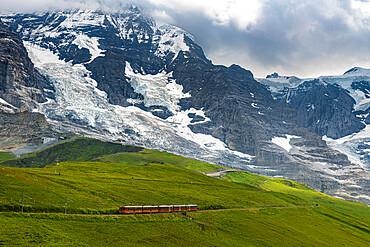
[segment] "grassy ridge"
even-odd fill
[[[97,158],[94,160],[105,162],[112,162],[120,164],[125,164],[129,165],[132,164],[143,165],[147,163],[154,162],[162,162],[178,166],[189,169],[194,171],[203,172],[212,172],[222,167],[217,165],[216,165],[192,159],[186,158],[176,155],[161,151],[152,150],[144,149],[139,152],[108,154]]]
[[[368,224],[345,216],[327,209],[319,207],[320,208],[272,209],[246,210],[226,210],[188,213],[186,217],[175,214],[138,215],[134,216],[107,216],[103,217],[93,216],[84,216],[4,213],[0,214],[0,244],[7,245],[40,246],[40,245],[67,246],[360,246],[368,246],[370,239]]]
[[[57,162],[70,161],[95,161],[110,162],[122,164],[129,164],[144,165],[145,163],[156,162],[162,162],[167,163],[202,172],[211,172],[221,167],[219,166],[183,157],[165,152],[146,149],[139,147],[108,142],[86,138],[79,138],[67,141],[28,155],[17,159],[9,153],[4,153],[0,152],[0,162],[2,166],[19,167],[43,167]]]
[[[15,157],[9,152],[0,152],[0,162],[1,162],[14,159]]]
[[[272,179],[268,177],[241,171],[239,172],[230,172],[223,176],[222,179],[233,182],[246,184],[269,191],[278,192],[302,198],[305,203],[315,202],[315,204],[324,205],[335,210],[361,218],[370,222],[370,211],[369,207],[357,202],[343,200],[325,195],[312,189],[301,183],[285,179],[276,178]],[[163,161],[195,171],[206,172],[211,172],[221,168],[220,166],[184,158],[180,156],[158,151],[144,149],[142,151],[135,153],[118,153],[97,158],[98,160],[123,164],[140,164],[142,165],[148,162],[159,161]],[[263,206],[265,201],[265,205],[270,205],[271,200],[258,200],[257,198],[255,205]],[[279,205],[279,201],[274,201],[273,206]]]
[[[57,162],[68,161],[89,161],[103,155],[124,152],[137,152],[143,149],[142,148],[133,146],[118,144],[119,143],[104,142],[99,140],[84,138],[76,139],[64,142],[45,149],[28,155],[18,159],[14,159],[5,161],[0,164],[4,166],[21,167],[43,167]]]
[[[246,172],[231,172],[224,176],[223,177],[224,180],[243,183],[258,187],[270,191],[280,192],[286,194],[297,196],[307,201],[313,201],[328,208],[358,217],[367,221],[370,222],[370,208],[367,206],[358,202],[350,201],[332,197],[316,191],[308,187],[303,184],[293,181],[285,179],[279,178],[271,178],[258,175]]]

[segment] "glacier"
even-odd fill
[[[97,89],[97,82],[90,77],[90,72],[82,65],[60,60],[58,56],[49,50],[30,43],[24,42],[34,64],[43,75],[47,76],[55,90],[55,100],[50,99],[45,103],[40,104],[34,111],[44,114],[47,118],[53,129],[63,132],[69,132],[73,129],[75,133],[97,138],[113,140],[155,149],[171,151],[175,153],[194,157],[191,150],[198,150],[200,157],[204,157],[208,160],[212,160],[216,163],[222,157],[229,157],[230,161],[234,159],[235,166],[241,164],[235,160],[241,159],[248,163],[253,157],[227,148],[226,144],[210,135],[193,133],[188,126],[192,124],[188,114],[193,113],[205,117],[204,121],[212,121],[204,116],[204,112],[193,108],[182,112],[177,104],[179,97],[191,97],[190,94],[182,94],[182,86],[177,84],[173,81],[167,82],[170,76],[164,72],[157,75],[147,75],[135,74],[129,65],[127,68],[128,75],[137,85],[137,89],[140,84],[143,88],[162,91],[158,92],[146,91],[144,101],[150,105],[159,94],[164,97],[159,97],[162,103],[173,111],[175,115],[165,120],[159,118],[135,106],[122,107],[108,103],[106,92]]]

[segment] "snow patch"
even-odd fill
[[[180,110],[180,106],[178,104],[180,99],[185,98],[192,97],[189,93],[184,94],[182,91],[183,90],[183,86],[176,83],[176,81],[172,79],[172,73],[167,73],[163,71],[155,75],[148,74],[144,75],[134,72],[130,64],[131,63],[126,62],[125,74],[130,78],[130,83],[136,92],[142,94],[144,97],[144,103],[146,107],[155,106],[163,106],[169,109],[173,113]]]
[[[103,26],[104,21],[105,19],[104,15],[99,14],[97,13],[93,10],[88,10],[84,9],[86,10],[79,10],[67,15],[67,18],[59,25],[68,29],[73,29],[77,27],[86,26]]]
[[[96,37],[91,38],[84,34],[79,34],[72,43],[77,45],[79,48],[80,49],[84,48],[88,49],[91,55],[91,58],[89,62],[92,62],[95,58],[103,55],[104,50],[102,50],[99,48],[99,44],[98,40],[101,39]]]
[[[15,108],[15,107],[6,101],[4,99],[0,98],[0,104],[6,105],[11,107],[14,108]]]
[[[367,150],[365,149],[360,152],[358,152],[357,147],[362,144],[365,144],[370,141],[370,125],[366,125],[366,127],[359,132],[337,139],[332,139],[326,136],[323,137],[323,140],[327,142],[328,146],[346,155],[352,164],[356,164],[365,169],[369,170],[370,167],[362,160],[363,156],[358,153],[363,153]]]
[[[251,106],[254,108],[259,109],[259,106],[255,103],[251,103]]]
[[[179,52],[182,51],[189,51],[189,47],[187,45],[184,40],[185,36],[189,37],[190,39],[194,40],[193,36],[181,29],[175,26],[169,25],[166,24],[159,27],[158,30],[160,30],[161,34],[158,38],[158,36],[154,38],[154,40],[158,40],[158,47],[156,53],[155,51],[155,55],[160,56],[165,56],[169,53],[173,53],[175,54],[173,58],[173,60],[177,57]]]
[[[186,139],[193,141],[204,147],[208,148],[212,150],[222,150],[226,149],[226,145],[220,140],[211,136],[212,135],[207,135],[199,133],[193,133],[189,127],[192,119],[187,115],[190,113],[194,113],[198,115],[204,116],[204,112],[201,110],[197,110],[191,107],[191,109],[184,111],[177,112],[175,115],[168,118],[167,121],[175,125],[178,130],[179,135]],[[211,121],[207,117],[203,122]]]
[[[290,135],[284,135],[287,137],[276,137],[272,138],[271,142],[281,147],[287,151],[289,153],[292,148],[292,146],[290,144],[290,140],[294,138],[299,138],[301,137]]]
[[[58,64],[62,65],[66,63],[65,62],[59,59],[58,55],[53,53],[49,50],[27,41],[23,41],[24,45],[26,48],[29,54],[30,59],[31,59],[35,66],[35,67],[47,65],[45,64]]]
[[[17,108],[6,101],[4,99],[0,98],[0,109],[5,112],[10,113],[16,113],[14,112],[18,109]]]

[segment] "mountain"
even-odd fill
[[[298,123],[302,126],[310,129],[314,131],[325,139],[329,146],[345,154],[350,158],[351,162],[358,164],[368,170],[370,169],[370,156],[369,152],[370,148],[370,134],[368,126],[370,122],[370,70],[357,67],[354,67],[346,72],[341,76],[322,76],[318,78],[310,79],[300,79],[296,77],[286,77],[276,75],[274,78],[268,75],[266,79],[260,79],[259,81],[268,86],[275,99],[281,102],[285,102],[297,109]]]
[[[369,174],[361,165],[350,162],[344,154],[328,146],[321,136],[300,122],[299,110],[285,101],[274,98],[266,86],[255,80],[251,72],[235,64],[229,67],[211,64],[192,35],[178,27],[170,25],[157,26],[155,22],[146,16],[135,6],[118,12],[110,13],[98,10],[79,10],[26,14],[3,15],[1,19],[19,33],[36,71],[45,81],[40,79],[34,88],[39,89],[46,100],[36,102],[31,111],[45,115],[47,122],[54,131],[77,134],[167,151],[189,157],[274,177],[284,177],[299,181],[328,194],[369,203]],[[347,118],[357,124],[353,128],[351,123],[346,125],[349,133],[363,128],[362,122],[354,119],[350,113]],[[13,109],[19,109],[19,105],[8,103]],[[12,81],[0,82],[12,86]],[[36,100],[28,99],[30,106]],[[340,113],[347,112],[348,108],[344,108]],[[297,100],[298,105],[305,101]],[[342,96],[350,102],[350,98]]]

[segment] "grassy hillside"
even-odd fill
[[[222,167],[220,166],[192,159],[186,158],[176,155],[165,152],[158,151],[146,149],[144,149],[136,153],[132,152],[130,153],[126,152],[124,153],[108,154],[94,159],[98,161],[108,162],[112,162],[120,164],[132,164],[143,165],[149,162],[162,162],[178,166],[189,169],[194,171],[203,172],[212,172]]]
[[[279,192],[286,194],[294,195],[299,197],[307,201],[313,201],[318,204],[334,210],[338,211],[355,216],[370,222],[370,208],[367,206],[358,202],[350,201],[332,197],[316,191],[300,183],[285,179],[279,178],[271,178],[250,173],[241,171],[237,172],[231,172],[221,178],[228,181],[239,182],[265,189],[265,190]]]
[[[104,155],[117,153],[124,152],[137,152],[143,149],[142,148],[133,146],[118,144],[119,143],[104,142],[99,140],[84,138],[78,138],[58,144],[40,151],[31,154],[18,159],[14,159],[5,161],[0,164],[4,166],[21,167],[43,167],[57,162],[68,161],[88,161],[100,156]]]
[[[328,196],[312,189],[301,183],[285,179],[277,178],[272,179],[269,177],[258,175],[242,171],[238,171],[236,172],[230,172],[221,179],[228,181],[247,184],[255,187],[269,191],[278,192],[299,197],[305,202],[305,205],[312,203],[323,205],[332,209],[364,219],[370,222],[370,208],[363,204],[356,202],[344,200]],[[219,166],[202,162],[163,152],[143,149],[142,151],[135,153],[120,153],[102,156],[96,159],[103,161],[125,164],[145,164],[146,162],[159,161],[167,162],[177,166],[180,166],[194,171],[207,172],[212,172],[222,167]],[[269,205],[272,203],[268,200],[263,204]],[[278,205],[278,200],[272,204],[274,205]],[[263,205],[262,200],[259,205]]]
[[[14,159],[15,157],[9,152],[0,152],[0,162],[1,162]]]
[[[76,216],[68,215],[0,213],[0,245],[42,246],[46,245],[57,246],[239,246],[354,246],[358,247],[367,246],[370,241],[369,225],[339,213],[323,208],[313,208],[234,210],[202,211],[189,213],[185,216],[178,214],[162,214],[127,216]]]
[[[303,202],[305,206],[314,202],[370,221],[369,208],[362,204],[333,198],[313,190],[302,184],[287,180],[270,178],[245,172],[237,172],[229,173],[222,179],[235,182],[229,186],[236,190],[241,186],[249,185],[250,194],[241,196],[230,191],[226,192],[218,197],[213,194],[211,202],[201,196],[189,196],[193,191],[186,192],[181,188],[182,193],[174,195],[167,191],[167,195],[158,196],[154,191],[158,187],[164,188],[171,187],[173,191],[179,191],[182,184],[191,185],[197,195],[198,188],[194,188],[198,180],[208,179],[213,182],[204,182],[203,188],[214,182],[214,187],[218,186],[219,180],[206,177],[199,173],[191,171],[209,172],[217,170],[220,166],[186,158],[168,153],[83,138],[79,138],[35,153],[22,158],[3,162],[3,164],[18,162],[26,166],[39,166],[46,165],[45,169],[15,169],[5,168],[0,169],[1,180],[0,199],[11,203],[19,200],[24,191],[26,195],[25,202],[44,203],[60,206],[62,211],[67,195],[68,205],[75,208],[90,205],[84,208],[95,208],[99,197],[100,207],[107,209],[118,203],[145,204],[152,202],[171,204],[173,199],[176,203],[185,203],[196,200],[206,208],[208,204],[226,207],[245,207],[270,206],[289,205],[297,205]],[[82,161],[92,160],[92,163],[71,162],[63,163],[56,167],[56,160]],[[33,191],[41,191],[44,186],[48,189],[41,194],[50,194],[50,196],[36,196]],[[264,198],[266,191],[279,192],[276,196]],[[266,190],[262,196],[251,195],[259,190]],[[156,181],[151,178],[157,174],[161,173],[162,178]],[[143,188],[138,191],[134,182],[138,183]],[[75,188],[74,195],[70,195],[70,187]],[[61,172],[62,176],[56,176],[55,172]],[[17,174],[17,178],[9,180],[15,176],[9,174]],[[210,194],[205,190],[199,190],[203,193]],[[126,193],[120,190],[125,186]],[[149,180],[153,180],[150,184],[145,185]]]
[[[1,163],[43,168],[21,168],[0,166],[0,238],[0,245],[13,245],[36,246],[42,245],[69,246],[209,246],[368,246],[370,239],[370,208],[362,204],[333,198],[313,190],[302,184],[284,179],[274,179],[245,172],[230,172],[221,179],[209,177],[200,172],[213,172],[222,167],[162,152],[81,138],[76,140],[57,145],[20,159],[15,159]],[[97,213],[117,213],[119,205],[176,204],[188,203],[198,204],[200,209],[209,210],[182,214],[164,214],[125,216],[98,216]],[[24,211],[33,213],[20,214],[22,202]],[[68,214],[50,214],[50,212],[64,212]],[[319,203],[318,207],[312,207],[312,202]],[[56,158],[61,162],[56,165]],[[71,213],[84,214],[78,216]]]
[[[57,162],[68,161],[93,161],[112,162],[122,164],[131,164],[142,165],[149,162],[163,162],[202,172],[211,172],[221,167],[219,166],[195,160],[164,152],[146,149],[139,147],[108,142],[104,142],[99,140],[84,138],[79,138],[64,142],[17,159],[9,153],[0,153],[0,161],[2,166],[19,167],[43,167]]]
[[[309,203],[296,196],[288,195],[279,192],[267,191],[246,184],[230,182],[206,176],[200,173],[170,164],[160,163],[147,163],[143,165],[100,162],[64,162],[57,165],[50,165],[43,168],[22,168],[0,167],[0,198],[3,205],[17,204],[19,208],[23,191],[26,196],[27,211],[58,210],[56,209],[47,209],[49,205],[60,206],[63,212],[66,196],[69,211],[84,208],[91,211],[96,209],[98,201],[101,210],[117,210],[119,206],[125,204],[130,205],[161,204],[178,204],[197,203],[203,208],[221,206],[225,208],[244,207],[261,207],[265,204],[271,207],[271,201],[274,206],[300,205]]]

